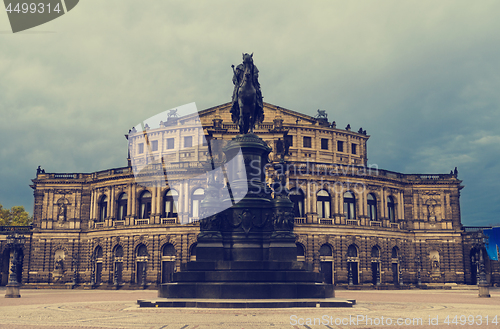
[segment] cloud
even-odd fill
[[[55,31],[41,34],[0,34],[2,49],[0,56],[0,104],[1,172],[0,203],[9,206],[21,204],[32,210],[33,198],[28,184],[39,164],[49,172],[90,172],[126,165],[126,141],[123,136],[133,125],[167,109],[193,102],[201,109],[228,102],[232,94],[231,65],[240,63],[242,52],[254,52],[265,101],[311,115],[321,108],[340,126],[364,127],[371,136],[369,143],[369,162],[378,164],[380,168],[402,172],[445,173],[457,166],[466,186],[462,194],[462,213],[465,224],[485,223],[498,214],[498,199],[493,195],[483,193],[482,199],[475,197],[481,190],[495,187],[498,168],[499,87],[500,23],[497,18],[500,3],[485,0],[479,4],[466,1],[346,2],[255,1],[251,3],[228,1],[158,1],[146,3],[127,0],[103,1],[87,0],[63,17],[38,27],[33,31]],[[9,31],[7,16],[0,23],[0,30]]]

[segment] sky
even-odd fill
[[[310,115],[322,108],[340,128],[349,124],[356,131],[362,126],[371,137],[368,142],[368,163],[390,171],[429,174],[448,173],[457,166],[464,188],[461,192],[462,224],[470,226],[500,225],[500,194],[497,190],[500,176],[500,26],[498,1],[268,1],[174,1],[84,0],[65,15],[32,29],[13,34],[5,11],[0,11],[0,202],[6,208],[22,204],[32,215],[33,195],[30,185],[38,165],[52,173],[90,172],[126,166],[127,142],[124,136],[131,127],[160,112],[195,101],[199,110],[230,102],[233,87],[231,64],[240,64],[242,52],[253,53],[265,102]]]

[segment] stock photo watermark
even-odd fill
[[[402,318],[404,317],[397,318],[380,316],[356,315],[351,315],[340,317],[335,317],[326,314],[320,317],[300,317],[297,315],[290,315],[290,325],[300,325],[304,326],[317,325],[356,326],[410,326],[414,327],[423,325],[430,326],[446,325],[451,326],[461,325],[462,326],[467,325],[471,326],[490,325],[496,326],[499,324],[498,315],[437,315],[430,315],[426,317]]]
[[[79,0],[34,0],[30,1],[8,0],[4,0],[5,9],[7,13],[13,33],[15,33],[33,28],[53,20],[62,16],[74,8],[79,2]]]

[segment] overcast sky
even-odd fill
[[[461,196],[462,222],[466,225],[500,224],[500,194],[498,190],[500,171],[500,2],[496,1],[241,1],[173,1],[85,0],[60,18],[27,31],[12,34],[6,12],[0,12],[0,202],[6,208],[21,204],[32,214],[33,196],[29,186],[39,164],[48,172],[90,172],[126,166],[127,144],[124,134],[134,125],[164,110],[195,101],[199,110],[229,102],[233,88],[231,64],[240,64],[242,52],[254,52],[254,62],[258,66],[264,101],[310,115],[323,108],[341,129],[349,123],[355,131],[362,126],[371,137],[368,143],[368,162],[383,169],[407,173],[448,173],[457,165],[464,187]]]

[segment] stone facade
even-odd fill
[[[325,273],[325,281],[337,284],[417,284],[420,276],[421,283],[475,283],[471,259],[475,245],[461,223],[460,210],[460,191],[463,187],[456,174],[405,174],[384,170],[368,165],[366,143],[369,137],[361,128],[357,133],[348,127],[340,129],[324,120],[265,103],[265,120],[254,132],[275,150],[287,148],[288,187],[295,205],[295,230],[299,261],[311,263],[314,270]],[[55,286],[152,287],[171,280],[172,272],[196,257],[196,244],[199,231],[198,212],[206,182],[202,174],[209,158],[207,136],[224,144],[238,134],[237,126],[231,122],[228,103],[193,114],[159,123],[158,127],[129,132],[129,166],[91,173],[38,173],[31,186],[34,191],[34,224],[24,249],[23,284],[35,286],[51,285]],[[0,236],[2,285],[6,283],[9,251],[4,236]],[[131,164],[138,168],[159,168],[169,176],[150,184],[154,179],[145,171],[138,174]],[[498,262],[488,262],[490,282],[499,282]],[[269,156],[271,163],[278,164],[280,155],[273,151]],[[269,185],[276,169],[270,166],[266,174]]]

